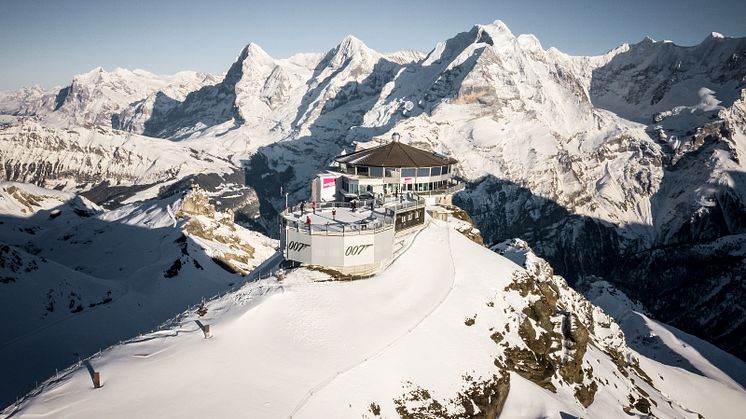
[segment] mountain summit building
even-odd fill
[[[401,240],[397,242],[396,237],[410,232],[425,223],[425,209],[427,205],[450,204],[452,195],[463,189],[463,184],[452,179],[456,159],[400,143],[395,133],[394,140],[386,144],[338,156],[334,160],[333,166],[313,179],[311,187],[311,201],[288,209],[281,215],[281,245],[287,259],[306,265],[319,266],[349,275],[367,275],[375,273],[389,264],[401,246]]]
[[[315,202],[334,201],[349,201],[357,199],[369,199],[403,195],[424,197],[431,204],[437,203],[439,198],[449,200],[452,194],[463,188],[462,184],[453,180],[453,168],[457,160],[437,153],[424,150],[399,142],[396,133],[393,140],[386,144],[335,157],[333,165],[328,171],[318,174],[312,183],[311,200]]]

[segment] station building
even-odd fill
[[[463,189],[463,184],[453,179],[453,169],[458,160],[401,143],[396,137],[387,144],[335,157],[333,166],[328,171],[321,173],[312,181],[311,198],[302,208],[298,205],[287,209],[281,216],[281,243],[286,259],[306,265],[323,267],[347,275],[370,275],[386,267],[393,259],[399,250],[396,238],[409,233],[425,224],[425,206],[441,203],[450,204],[452,195]]]
[[[387,144],[358,151],[350,154],[338,156],[334,159],[335,166],[326,172],[317,175],[312,184],[312,201],[318,202],[327,201],[348,201],[365,197],[376,198],[405,195],[427,198],[429,204],[437,203],[436,198],[449,198],[454,193],[463,188],[463,184],[453,180],[453,169],[458,160],[436,153],[427,151],[402,143],[396,139]]]

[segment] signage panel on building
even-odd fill
[[[344,246],[344,266],[353,266],[374,263],[374,234],[366,234],[362,235],[350,236],[345,237]]]
[[[286,254],[288,259],[305,261],[310,260],[311,254],[311,237],[298,231],[287,230],[287,237],[285,246]]]
[[[336,178],[334,177],[329,177],[327,178],[323,178],[323,183],[322,187],[323,189],[330,188],[330,187],[333,188],[336,186]]]

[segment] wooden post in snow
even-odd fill
[[[100,372],[96,371],[97,372],[94,372],[92,377],[93,385],[95,389],[101,388]]]
[[[203,328],[204,338],[207,339],[211,337],[210,325],[208,324],[206,325],[204,325]]]

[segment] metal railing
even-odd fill
[[[464,189],[466,184],[459,182],[449,187],[437,189],[428,191],[412,191],[413,194],[420,196],[447,195],[453,194]]]
[[[328,208],[350,208],[354,207],[362,209],[363,208],[370,207],[371,202],[375,200],[369,199],[367,200],[357,200],[355,204],[351,202],[346,202],[336,201],[326,202],[324,201],[316,203],[316,209],[318,210]],[[296,205],[286,208],[284,214],[288,214],[296,212],[301,211],[301,204],[296,204]],[[303,208],[305,212],[311,212],[312,210],[311,204],[304,204]],[[375,202],[374,205],[378,205],[378,202]]]
[[[288,228],[294,229],[299,232],[305,232],[311,235],[335,235],[340,236],[351,235],[374,234],[394,228],[394,219],[385,215],[384,218],[368,221],[345,223],[308,224],[292,220],[286,220]]]
[[[391,210],[395,213],[403,210],[421,207],[425,207],[425,199],[418,198],[414,200],[409,199],[400,201],[392,201],[384,205],[387,210]]]
[[[425,200],[419,197],[417,193],[409,190],[407,198],[399,200],[391,196],[380,199],[357,200],[355,204],[351,202],[322,202],[316,203],[316,211],[334,208],[348,208],[367,209],[373,207],[370,214],[376,219],[370,220],[362,219],[358,221],[347,222],[335,220],[322,224],[308,224],[300,219],[290,218],[291,214],[301,211],[301,216],[312,213],[313,209],[310,204],[305,204],[302,212],[300,203],[287,208],[281,217],[284,221],[284,227],[312,235],[346,235],[375,234],[395,227],[395,215],[401,211],[425,207]],[[380,209],[382,212],[375,211]]]

